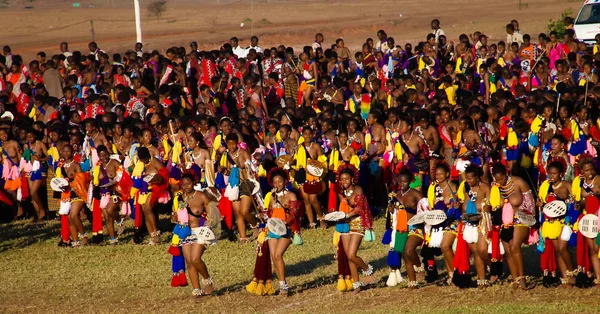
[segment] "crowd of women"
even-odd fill
[[[158,211],[172,206],[172,286],[187,286],[187,274],[197,297],[213,293],[213,283],[202,255],[221,238],[257,245],[254,275],[246,289],[257,295],[274,295],[273,270],[277,276],[279,295],[288,294],[283,255],[291,244],[302,245],[302,230],[331,227],[337,251],[339,291],[360,291],[375,270],[357,255],[361,242],[381,240],[390,270],[387,286],[395,286],[404,280],[400,270],[404,264],[409,288],[414,289],[426,282],[485,287],[504,278],[503,265],[507,265],[514,288],[528,289],[522,245],[537,245],[544,286],[564,285],[593,286],[600,281],[597,233],[600,185],[596,172],[600,122],[597,47],[588,50],[569,28],[561,39],[556,33],[540,34],[535,45],[514,20],[506,26],[507,42],[489,43],[484,33],[461,34],[457,43],[450,42],[435,19],[424,42],[401,46],[382,29],[353,56],[341,38],[328,47],[322,34],[299,52],[283,45],[263,50],[254,36],[248,48],[241,48],[236,37],[215,51],[197,51],[197,46],[168,48],[165,54],[144,51],[141,42],[131,52],[109,56],[92,41],[87,52],[69,51],[67,42],[60,45],[61,52],[49,58],[41,51],[28,65],[6,46],[0,59],[0,145],[2,149],[2,203],[14,209],[15,220],[30,215],[35,222],[54,217],[61,220],[61,246],[75,247],[105,242],[116,245],[128,218],[134,221],[134,242],[159,244]],[[385,219],[385,233],[377,236],[373,229],[373,216]],[[447,276],[439,277],[435,257],[443,261]],[[91,235],[81,222],[91,220]],[[471,259],[475,265],[472,282]]]

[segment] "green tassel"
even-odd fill
[[[293,242],[291,242],[295,245],[303,245],[303,243],[304,243],[302,238],[301,237],[298,233],[295,233],[293,237]]]
[[[402,232],[396,231],[395,239],[394,244],[394,251],[396,252],[403,253],[407,240],[408,236],[408,232]]]
[[[596,243],[599,247],[600,246],[600,232],[596,238]]]

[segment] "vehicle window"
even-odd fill
[[[585,5],[582,9],[577,19],[576,24],[589,24],[600,23],[600,3],[597,4]]]

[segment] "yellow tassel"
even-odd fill
[[[390,132],[386,132],[386,140],[387,142],[386,151],[391,151],[393,149],[392,144],[392,140]]]
[[[338,150],[334,148],[331,153],[330,155],[328,164],[330,167],[333,166],[333,170],[336,171],[339,165],[339,155],[340,155]]]
[[[171,146],[169,144],[167,139],[165,138],[163,138],[162,141],[162,143],[164,151],[164,158],[167,159],[167,155],[168,157],[171,149]]]
[[[178,236],[179,235],[174,234],[172,238],[172,245],[177,246],[179,244],[180,240]]]
[[[536,168],[539,164],[539,160],[540,148],[537,148],[534,153],[533,162],[533,164]]]
[[[264,206],[265,208],[269,208],[270,203],[272,196],[272,191],[271,191],[267,193],[264,198]]]
[[[144,171],[145,167],[143,162],[142,161],[138,161],[135,165],[131,175],[132,177],[139,178],[141,177]]]
[[[250,293],[254,293],[253,294],[256,292],[257,286],[256,278],[255,278],[246,286],[246,290]]]
[[[347,291],[347,286],[345,280],[341,277],[343,276],[339,276],[337,286],[337,290],[341,292],[343,292]]]
[[[366,79],[365,78],[361,78],[360,81],[361,86],[364,88],[366,83]]]
[[[118,154],[118,150],[115,144],[112,144],[112,153],[114,154]]]
[[[462,181],[459,186],[457,192],[457,197],[459,201],[463,202],[466,200],[465,191],[465,181]]]
[[[495,83],[490,82],[490,95],[495,93],[497,91],[497,87]]]
[[[295,158],[296,160],[296,165],[297,169],[304,168],[306,168],[307,156],[306,147],[305,149],[304,145],[300,145],[298,148]]]
[[[180,141],[177,141],[174,145],[172,153],[172,162],[175,163],[179,163],[180,161],[180,156],[182,152],[182,145]],[[165,153],[165,157],[167,156]]]
[[[540,132],[543,119],[541,115],[537,115],[535,119],[533,121],[530,128],[531,130],[531,132],[536,133]]]
[[[182,191],[177,191],[173,200],[173,209],[172,207],[173,212],[177,212],[179,208],[179,196],[183,195],[182,194]]]
[[[261,177],[267,177],[267,173],[266,171],[262,165],[261,163],[259,166],[258,172],[258,176]]]
[[[402,162],[403,160],[403,151],[401,146],[399,143],[395,143],[394,148],[394,155],[399,162]]]
[[[317,160],[322,163],[325,164],[327,164],[327,156],[323,155],[319,156],[318,156]],[[325,171],[327,170],[326,168]]]
[[[581,178],[580,176],[576,176],[573,181],[572,184],[572,195],[574,195],[575,199],[577,202],[581,201]]]
[[[357,155],[353,155],[350,160],[350,164],[351,164],[355,167],[360,170],[360,159]]]
[[[93,170],[93,185],[98,186],[99,184],[100,165],[100,164],[101,163],[97,163]]]
[[[275,289],[274,289],[271,281],[267,281],[267,283],[265,285],[265,291],[267,295],[274,295],[275,293]]]
[[[267,236],[265,231],[261,231],[258,236],[257,238],[257,242],[262,245],[264,243],[266,236]]]
[[[492,186],[490,193],[490,204],[493,208],[497,208],[501,206],[501,198],[500,191],[498,186]]]
[[[523,155],[521,159],[521,164],[520,162],[521,167],[526,168],[530,168],[532,165],[532,161],[530,157],[526,155]]]
[[[35,121],[37,121],[37,110],[35,106],[34,106],[30,112],[28,116]]]
[[[547,195],[549,190],[550,184],[548,180],[545,180],[540,186],[538,195],[540,200],[544,203],[545,203]]]
[[[218,134],[213,142],[213,150],[211,155],[211,159],[214,160],[216,160],[216,154],[219,148],[221,147],[222,143],[222,135],[220,134]]]
[[[578,230],[578,222],[580,221],[576,221],[573,225],[572,230],[573,232],[577,232]]]
[[[63,178],[63,176],[62,172],[61,167],[57,167],[55,171],[55,177],[58,178]]]
[[[505,67],[505,63],[506,64],[503,57],[499,57],[498,60],[498,66],[501,68]]]
[[[459,57],[457,60],[456,66],[455,69],[455,73],[461,73],[461,67],[463,62],[462,57]]]
[[[354,98],[350,98],[348,102],[349,109],[348,107],[348,109],[353,113],[357,112],[356,111],[356,102],[352,99]]]
[[[341,234],[340,233],[336,231],[335,233],[334,231],[333,238],[333,244],[336,248],[338,246]]]
[[[510,128],[508,129],[507,142],[507,147],[512,148],[514,148],[518,146],[519,144],[518,138],[515,132],[512,128]]]
[[[545,221],[542,226],[542,237],[544,238],[553,239],[551,240],[557,239],[561,234],[562,229],[563,225],[560,221],[556,220],[552,222],[546,221]]]
[[[299,145],[303,144],[305,141],[304,137],[302,136],[300,136],[297,143]]]
[[[278,143],[282,141],[279,129],[276,133],[275,138]]]
[[[372,141],[372,136],[369,131],[365,135],[365,149],[368,153],[370,145]]]
[[[225,168],[229,165],[228,164],[227,154],[226,153],[222,155],[219,163],[220,166]]]
[[[580,128],[579,127],[578,122],[575,121],[575,119],[572,119],[571,122],[571,130],[573,137],[575,140],[579,139],[580,132]]]
[[[353,280],[349,279],[351,278],[347,278],[343,281],[345,281],[345,283],[347,290],[345,291],[349,291],[353,290]]]
[[[255,294],[259,296],[262,296],[266,294],[265,285],[261,282],[259,282],[256,287]]]
[[[432,184],[431,183],[428,189],[427,196],[427,197],[431,208],[433,209],[435,205],[435,188],[437,184],[435,183]]]
[[[142,205],[147,203],[146,202],[147,200],[150,195],[149,193],[143,193],[145,194],[140,194],[138,198],[138,203]]]

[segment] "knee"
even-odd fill
[[[283,262],[283,255],[279,253],[275,253],[277,254],[272,255],[272,258],[274,262]]]
[[[509,248],[511,253],[514,254],[520,254],[521,247],[520,243],[512,242],[514,243],[509,244]]]
[[[190,260],[192,264],[197,264],[201,262],[201,258],[199,257],[192,257]]]
[[[415,248],[410,247],[406,247],[404,253],[406,257],[411,258],[415,256],[416,252]]]
[[[444,252],[451,252],[452,250],[452,242],[448,241],[449,242],[442,242],[441,246],[440,244],[440,249]]]
[[[68,215],[69,220],[72,221],[73,221],[79,218],[79,212],[71,210]]]

